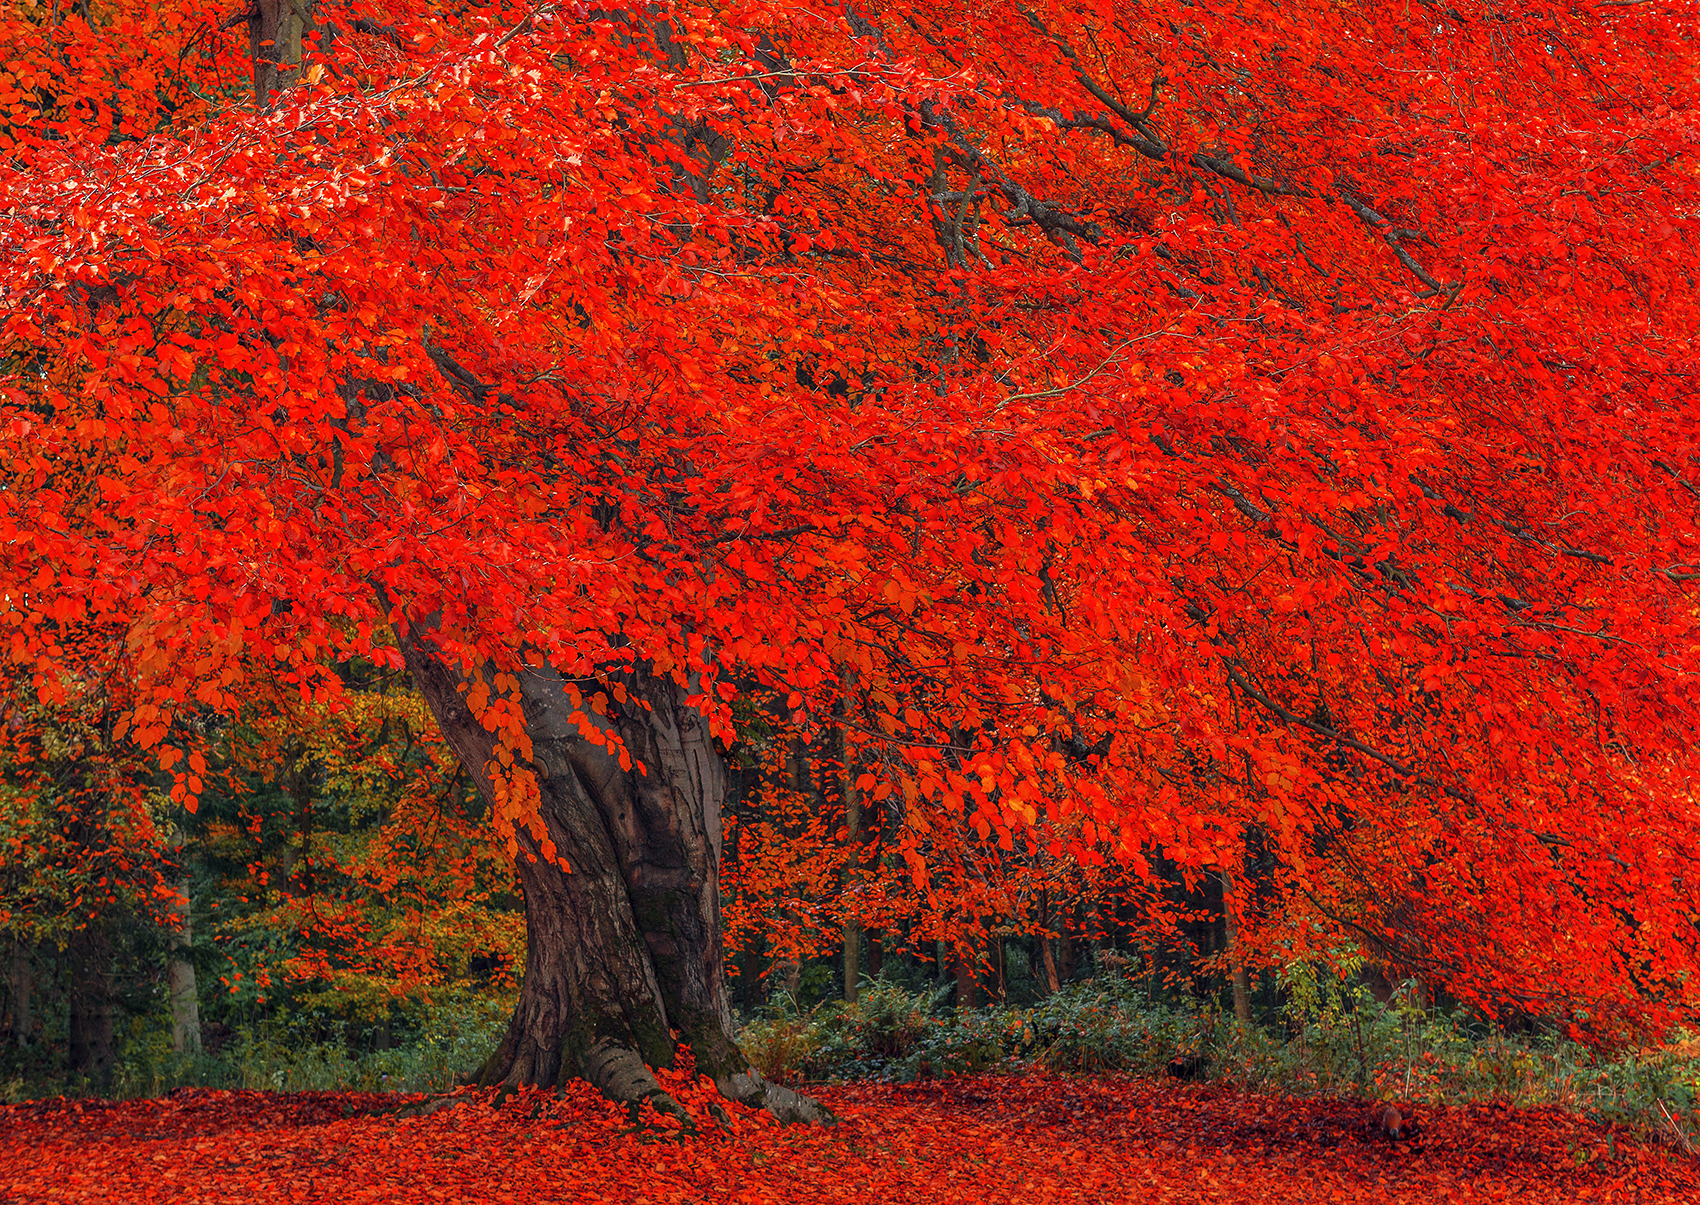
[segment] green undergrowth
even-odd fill
[[[946,1006],[951,990],[915,993],[880,981],[864,986],[854,1003],[829,1002],[803,1013],[782,997],[742,1029],[740,1045],[765,1077],[789,1084],[858,1079],[904,1082],[967,1072],[1041,1066],[1057,1072],[1174,1075],[1272,1094],[1342,1096],[1436,1105],[1499,1101],[1521,1107],[1552,1106],[1627,1125],[1690,1153],[1700,1146],[1700,1060],[1692,1043],[1610,1059],[1554,1034],[1511,1035],[1465,1014],[1422,1007],[1408,985],[1383,1002],[1364,988],[1337,985],[1324,992],[1296,991],[1275,1026],[1240,1023],[1205,1004],[1153,1002],[1140,985],[1108,978],[1066,986],[1034,1006],[953,1010]]]
[[[1692,1154],[1700,1141],[1700,1041],[1689,1035],[1669,1048],[1608,1058],[1552,1033],[1508,1034],[1464,1013],[1424,1007],[1407,986],[1383,1002],[1362,987],[1289,983],[1288,1003],[1272,1024],[1243,1025],[1204,1003],[1151,1000],[1144,985],[1107,977],[1070,985],[1029,1007],[952,1008],[952,988],[915,992],[885,981],[866,984],[854,1003],[827,1002],[805,1011],[783,995],[742,1026],[739,1045],[767,1078],[790,1085],[846,1080],[907,1081],[1039,1066],[1058,1073],[1175,1075],[1262,1093],[1392,1099],[1419,1105],[1503,1102],[1522,1107],[1552,1106],[1626,1125]],[[180,1086],[269,1090],[443,1091],[483,1060],[501,1037],[513,1002],[509,996],[464,995],[416,1011],[393,1049],[364,1049],[307,1015],[235,1027],[212,1052],[189,1057],[172,1052],[164,1017],[139,1016],[118,1042],[118,1060],[107,1084],[55,1077],[33,1059],[45,1050],[9,1051],[0,1062],[0,1104],[57,1095],[124,1098],[160,1095]]]
[[[99,1084],[82,1077],[51,1077],[12,1051],[8,1066],[0,1069],[0,1104],[51,1096],[96,1096],[117,1099],[157,1096],[181,1086],[274,1091],[360,1091],[435,1092],[454,1087],[457,1076],[479,1065],[502,1037],[511,1011],[512,998],[472,996],[416,1010],[416,1021],[406,1041],[390,1049],[351,1049],[348,1040],[325,1034],[323,1022],[293,1023],[287,1016],[236,1027],[213,1052],[188,1055],[173,1052],[167,1027],[156,1017],[142,1017],[118,1043],[118,1056],[109,1083]]]

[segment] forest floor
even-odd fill
[[[898,1086],[850,1084],[810,1090],[842,1119],[832,1128],[787,1128],[734,1105],[729,1128],[711,1121],[705,1107],[715,1094],[677,1074],[662,1080],[702,1123],[696,1134],[661,1125],[637,1126],[581,1084],[558,1095],[463,1090],[428,1116],[402,1117],[395,1111],[422,1098],[350,1093],[268,1093],[181,1088],[165,1099],[112,1102],[61,1099],[0,1107],[0,1202],[428,1202],[854,1202],[1341,1202],[1700,1202],[1700,1161],[1561,1111],[1479,1107],[1418,1110],[1419,1131],[1409,1143],[1388,1141],[1361,1102],[1285,1099],[1116,1076],[1076,1077],[1037,1074],[968,1077]]]

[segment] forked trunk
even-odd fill
[[[677,1042],[689,1044],[697,1067],[727,1098],[765,1109],[783,1121],[825,1121],[831,1115],[803,1096],[766,1082],[749,1065],[734,1040],[723,971],[718,882],[726,766],[703,721],[673,681],[635,670],[622,676],[629,700],[589,719],[620,737],[638,769],[622,770],[617,757],[582,734],[562,676],[546,663],[517,674],[547,834],[570,869],[544,859],[539,840],[521,828],[518,870],[526,905],[528,954],[519,1000],[505,1038],[477,1076],[480,1083],[548,1086],[582,1076],[612,1100],[680,1112],[649,1070],[671,1065]],[[499,797],[488,771],[496,739],[468,709],[465,692],[471,681],[441,658],[417,626],[399,640],[406,662],[449,742],[491,806]]]

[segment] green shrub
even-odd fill
[[[1438,1105],[1492,1100],[1521,1105],[1554,1105],[1628,1125],[1690,1151],[1700,1138],[1700,1042],[1606,1062],[1553,1033],[1524,1038],[1493,1029],[1468,1014],[1424,1007],[1413,984],[1400,985],[1385,1003],[1348,978],[1308,969],[1289,975],[1289,1003],[1275,1028],[1235,1023],[1202,1002],[1151,1002],[1142,989],[1115,975],[1065,987],[1032,1007],[945,1011],[949,990],[909,992],[889,983],[872,983],[854,1003],[825,1002],[804,1014],[787,998],[744,1027],[739,1041],[762,1074],[786,1082],[873,1078],[893,1082],[983,1070],[1024,1060],[1063,1073],[1125,1072],[1162,1075],[1176,1065],[1253,1091],[1391,1099]]]
[[[172,1051],[168,1018],[159,1012],[137,1014],[118,1037],[114,1081],[102,1094],[116,1098],[158,1096],[180,1086],[287,1091],[315,1090],[436,1091],[453,1087],[457,1076],[479,1066],[503,1035],[513,1003],[510,997],[466,993],[429,1003],[404,1003],[409,1041],[393,1049],[362,1051],[349,1046],[321,1016],[280,1014],[256,1024],[238,1026],[216,1052],[188,1055]],[[23,1064],[10,1067],[0,1081],[0,1104],[54,1095],[91,1096],[97,1089],[85,1081],[53,1074],[44,1061],[39,1075]]]
[[[804,1015],[784,996],[741,1030],[740,1045],[759,1071],[775,1080],[879,1079],[895,1082],[987,1069],[1010,1059],[1025,1059],[1065,1071],[1159,1070],[1176,1056],[1203,1052],[1210,1026],[1207,1012],[1147,1005],[1124,980],[1071,985],[1030,1009],[996,1008],[941,1011],[952,988],[912,993],[889,983],[871,983],[853,1003],[825,1002]]]
[[[1067,986],[1032,1008],[1018,1013],[1021,1054],[1054,1070],[1074,1072],[1129,1071],[1158,1074],[1176,1060],[1211,1055],[1212,1015],[1202,1008],[1148,1002],[1125,978],[1107,978]]]
[[[819,1061],[816,1053],[822,1043],[821,1024],[815,1017],[797,1015],[794,1005],[788,1010],[782,1007],[772,1007],[768,1016],[755,1019],[744,1026],[739,1035],[739,1045],[751,1065],[767,1079],[775,1083],[793,1084],[805,1081]]]
[[[779,996],[764,1016],[747,1021],[740,1033],[740,1047],[764,1077],[781,1082],[864,1079],[906,1082],[923,1077],[986,1069],[1004,1058],[1001,1020],[992,1012],[967,1010],[948,1016],[940,1011],[952,988],[912,993],[890,982],[874,981],[859,992],[856,1002],[827,1001],[802,1014],[790,996]]]

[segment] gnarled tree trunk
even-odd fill
[[[700,717],[674,682],[636,670],[621,676],[630,701],[591,719],[620,737],[635,766],[623,771],[617,756],[583,736],[562,676],[545,663],[517,673],[547,834],[570,869],[543,859],[539,840],[521,828],[518,869],[525,900],[529,951],[520,996],[506,1037],[478,1074],[479,1083],[547,1086],[581,1075],[611,1099],[684,1113],[662,1089],[649,1069],[670,1066],[677,1042],[689,1044],[697,1067],[727,1098],[766,1109],[783,1121],[826,1121],[831,1115],[805,1097],[762,1080],[734,1042],[723,970],[719,903],[720,815],[727,779],[724,761]],[[427,631],[416,625],[398,637],[408,666],[449,742],[490,803],[498,797],[487,770],[497,742],[465,702],[469,679],[442,658]]]

